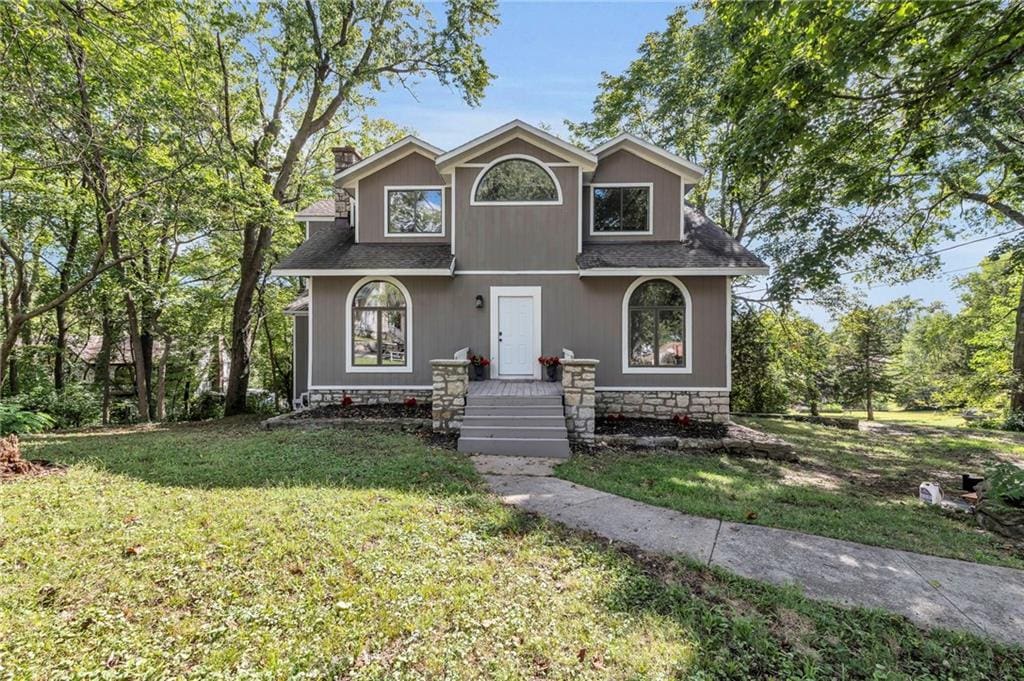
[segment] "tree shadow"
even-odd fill
[[[311,430],[294,429],[263,431],[254,419],[227,419],[193,424],[171,424],[55,433],[26,439],[23,444],[27,457],[51,460],[65,465],[86,464],[112,473],[163,486],[208,489],[291,487],[385,488],[399,491],[462,496],[479,491],[479,481],[467,458],[458,455],[417,434],[367,425]]]

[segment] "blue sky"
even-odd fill
[[[471,109],[457,94],[433,82],[421,82],[412,93],[399,89],[383,94],[372,113],[413,129],[427,141],[447,150],[517,117],[531,124],[547,123],[558,136],[567,137],[564,120],[587,120],[603,72],[620,73],[635,58],[637,48],[648,33],[661,30],[677,3],[637,2],[600,3],[580,2],[514,2],[500,5],[501,24],[484,40],[485,56],[495,77],[480,106]],[[862,294],[869,303],[882,303],[905,294],[926,301],[941,300],[954,310],[958,304],[951,285],[955,277],[968,273],[960,271],[934,279],[917,281],[898,286],[861,287]],[[958,270],[975,265],[990,251],[996,241],[986,241],[943,253],[943,270]],[[829,323],[827,312],[810,305],[802,310],[820,323]]]

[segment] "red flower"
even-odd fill
[[[691,422],[691,417],[687,414],[675,414],[673,417],[673,421],[679,425],[684,428],[689,426]]]
[[[542,356],[538,358],[538,362],[544,366],[556,366],[560,365],[560,361],[559,357],[555,356]]]
[[[346,395],[345,395],[342,400],[342,405],[347,407],[353,404],[353,400],[350,396]]]
[[[409,397],[404,400],[404,405],[407,407],[414,407],[417,405],[417,401],[415,397]]]

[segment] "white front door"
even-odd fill
[[[534,352],[535,329],[534,308],[535,304],[532,296],[498,295],[498,376],[534,376],[534,365],[537,361]]]

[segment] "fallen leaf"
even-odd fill
[[[758,513],[754,512],[748,512],[745,517],[749,520],[756,520],[758,517]]]

